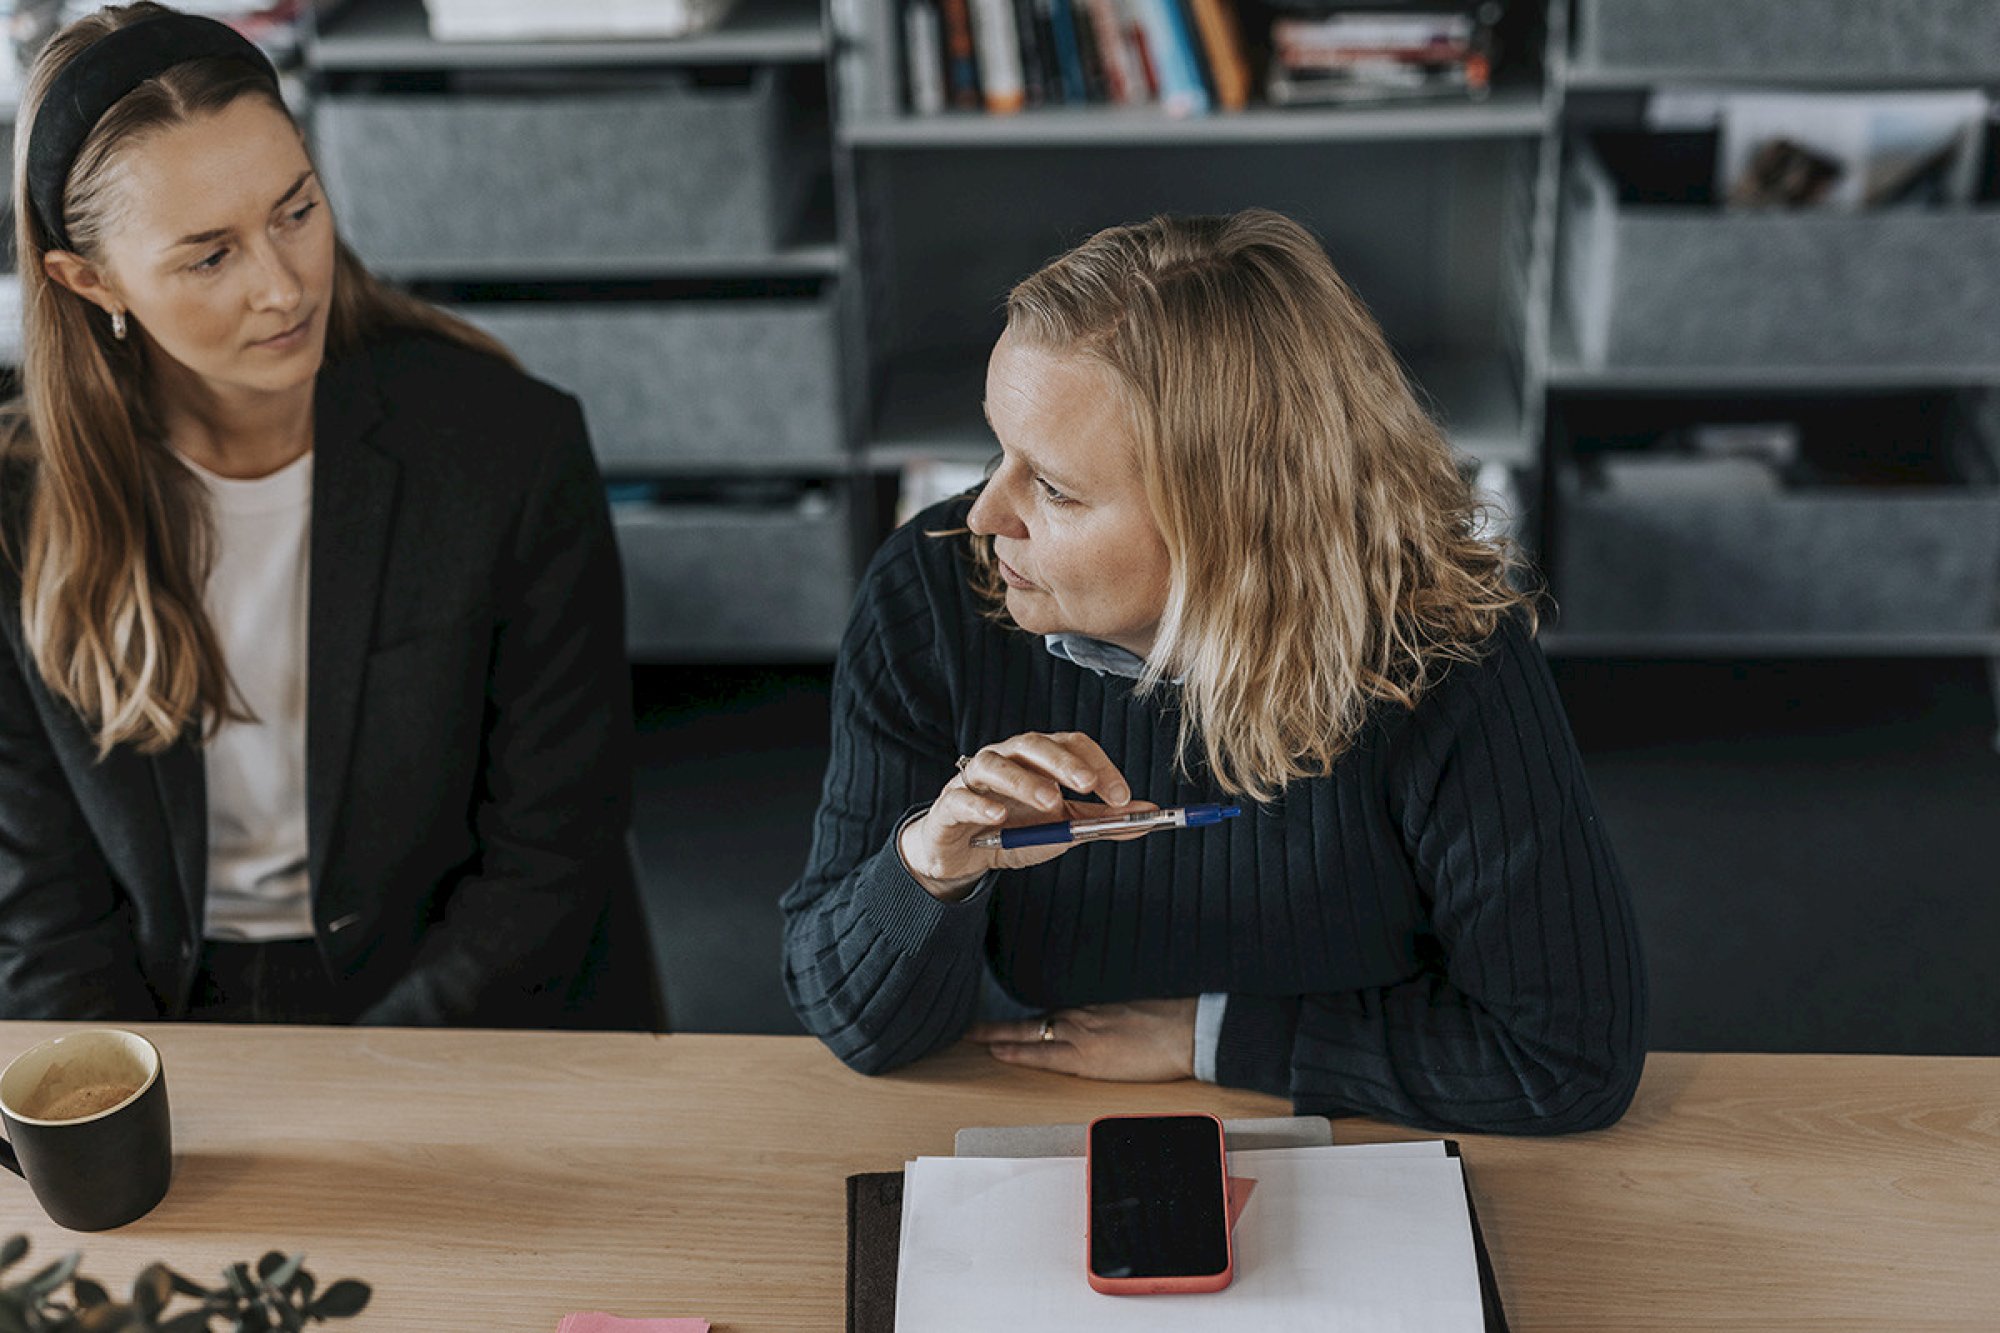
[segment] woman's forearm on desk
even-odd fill
[[[906,529],[893,536],[877,554],[836,663],[831,712],[831,751],[806,869],[781,902],[785,917],[784,980],[800,1022],[853,1068],[870,1074],[901,1066],[958,1040],[974,1018],[984,966],[982,950],[991,906],[983,896],[953,903],[933,896],[913,878],[893,843],[906,814],[933,798],[952,770],[953,751],[922,620],[883,609],[921,573],[904,548],[915,536]]]

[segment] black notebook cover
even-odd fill
[[[875,1172],[847,1177],[848,1260],[847,1265],[847,1333],[893,1333],[903,1194],[902,1172]],[[1489,1255],[1468,1187],[1467,1201],[1485,1317],[1485,1333],[1509,1333]],[[1447,1155],[1461,1156],[1456,1141],[1446,1140]]]

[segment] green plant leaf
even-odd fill
[[[0,1248],[0,1271],[10,1267],[26,1255],[30,1247],[29,1239],[24,1235],[17,1234],[8,1238]]]
[[[176,1271],[161,1266],[167,1273],[173,1291],[184,1296],[200,1300],[205,1300],[211,1297],[214,1293]]]
[[[303,1267],[305,1257],[302,1252],[283,1257],[281,1262],[269,1271],[263,1271],[260,1264],[260,1274],[268,1287],[281,1297],[286,1289]]]
[[[151,1329],[152,1325],[148,1323],[130,1306],[113,1303],[104,1303],[80,1312],[75,1316],[75,1326],[79,1333],[133,1333],[137,1330]]]
[[[273,1250],[264,1254],[257,1263],[255,1270],[260,1280],[269,1281],[278,1267],[286,1262],[287,1256],[279,1251]]]
[[[44,1297],[54,1292],[70,1280],[81,1260],[80,1252],[71,1252],[57,1261],[47,1266],[28,1279],[24,1286],[29,1293],[36,1297]]]
[[[158,1333],[209,1333],[211,1316],[205,1311],[190,1311],[178,1315],[156,1326]]]
[[[316,1289],[316,1279],[310,1271],[301,1269],[287,1286],[287,1293],[296,1297],[301,1304],[309,1304]]]
[[[307,1313],[318,1319],[351,1318],[365,1309],[372,1295],[372,1289],[365,1283],[351,1279],[343,1279],[332,1284],[320,1298],[311,1305]]]
[[[225,1268],[223,1275],[230,1292],[240,1300],[245,1301],[250,1300],[254,1294],[254,1289],[249,1279],[247,1266],[241,1263],[235,1263]]]
[[[74,1279],[73,1285],[77,1304],[83,1307],[101,1306],[110,1303],[110,1295],[103,1286],[90,1278],[79,1276]]]
[[[25,1316],[19,1306],[10,1301],[0,1301],[0,1333],[30,1333]]]
[[[171,1298],[174,1290],[172,1273],[162,1264],[155,1263],[144,1269],[134,1280],[132,1291],[132,1303],[146,1320],[151,1321],[159,1315]]]
[[[235,1333],[269,1333],[270,1327],[269,1319],[261,1309],[254,1306],[244,1310],[239,1314],[235,1328]]]

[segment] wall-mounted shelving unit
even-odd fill
[[[1277,208],[1312,226],[1373,310],[1460,449],[1481,461],[1527,468],[1537,457],[1529,349],[1546,277],[1535,270],[1542,188],[1557,110],[1544,77],[1543,24],[1524,25],[1534,39],[1514,53],[1489,97],[1336,108],[1262,107],[1179,119],[1152,107],[1039,107],[1012,115],[910,113],[903,104],[896,0],[836,0],[832,12],[837,51],[836,142],[849,188],[865,317],[857,428],[863,467],[882,471],[922,462],[979,464],[997,451],[979,411],[986,355],[999,331],[999,306],[1011,283],[1099,228],[1164,212],[1227,212],[1254,205]]]
[[[715,516],[693,500],[749,496],[763,549],[783,548],[782,487],[810,497],[793,528],[811,537],[740,587],[776,606],[801,585],[823,604],[781,611],[821,627],[782,645],[739,623],[709,640],[653,645],[665,656],[829,655],[857,560],[886,529],[884,497],[902,467],[929,462],[980,465],[996,450],[979,412],[984,366],[1008,286],[1099,227],[1161,213],[1276,207],[1311,226],[1380,321],[1458,447],[1470,460],[1512,468],[1531,497],[1520,533],[1550,564],[1558,613],[1544,640],[1550,651],[1615,655],[1976,654],[2000,659],[2000,613],[1973,625],[1820,625],[1810,630],[1682,623],[1594,625],[1560,611],[1606,603],[1565,588],[1561,544],[1576,507],[1577,404],[1629,401],[1744,403],[1927,391],[1968,395],[2000,381],[2000,359],[1977,344],[1909,346],[1899,355],[1748,353],[1694,331],[1668,356],[1632,355],[1631,323],[1578,327],[1606,311],[1578,298],[1590,230],[1627,226],[1625,284],[1590,299],[1634,302],[1661,256],[1647,208],[1590,218],[1576,194],[1598,131],[1634,127],[1657,88],[1918,89],[2000,85],[2000,8],[1975,0],[1519,0],[1513,43],[1487,99],[1329,109],[1265,107],[1182,120],[1146,108],[1039,108],[1017,115],[913,115],[903,107],[897,0],[748,0],[719,32],[682,42],[438,44],[427,36],[418,0],[358,0],[327,25],[307,56],[317,81],[333,92],[481,83],[513,71],[607,77],[731,68],[768,71],[810,106],[812,154],[829,171],[784,237],[732,253],[686,247],[563,256],[559,247],[413,263],[372,255],[379,269],[450,299],[550,301],[571,287],[604,286],[618,301],[807,303],[827,327],[825,448],[646,449],[642,470],[614,444],[607,462],[623,490],[656,482],[664,514]],[[1970,219],[1893,221],[1919,250],[1955,230],[1957,264],[2000,272],[2000,254],[1982,250],[1986,212]],[[1787,221],[1682,213],[1682,243],[1698,246]],[[1838,284],[1770,261],[1750,270],[1755,281]],[[739,378],[778,398],[789,371],[751,363]],[[1665,287],[1668,299],[1703,300],[1701,266]],[[1814,320],[1873,318],[1832,291]],[[827,533],[843,523],[850,545],[825,579]],[[605,421],[644,419],[599,387]],[[651,559],[701,560],[657,540]],[[642,574],[634,597],[666,595]]]
[[[1699,206],[1627,205],[1598,158],[1596,136],[1608,128],[1631,135],[1656,90],[1852,92],[2000,88],[2000,9],[1983,0],[1577,0],[1573,59],[1561,63],[1559,128],[1566,158],[1545,388],[1550,429],[1543,445],[1543,551],[1559,616],[1543,642],[1552,652],[1639,657],[1970,656],[1989,658],[2000,687],[2000,493],[1991,387],[2000,384],[2000,341],[1987,288],[2000,268],[2000,199],[1929,211],[1744,213]],[[1770,495],[1612,496],[1583,485],[1599,449],[1695,414],[1719,422],[1807,416],[1820,455],[1812,478]],[[1607,434],[1567,419],[1627,413]],[[1874,450],[1894,464],[1839,475]],[[1967,434],[1984,447],[1958,449]]]

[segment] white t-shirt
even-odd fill
[[[236,691],[255,721],[226,721],[204,750],[207,789],[209,854],[204,937],[232,942],[306,938],[313,934],[309,887],[305,765],[309,543],[312,485],[311,452],[273,474],[253,480],[228,479],[188,463],[209,493],[217,542],[204,602]]]

